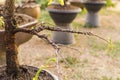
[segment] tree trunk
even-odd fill
[[[14,6],[15,0],[6,0],[4,13],[5,25],[5,38],[6,52],[6,59],[7,69],[6,70],[8,74],[15,73],[16,74],[18,72],[19,68],[19,64],[17,54],[18,54],[17,47],[15,43],[15,34],[13,32],[14,29],[16,29],[16,22],[14,18],[14,14],[15,4]]]

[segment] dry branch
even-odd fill
[[[49,24],[49,26],[44,23],[42,23],[37,25],[33,28],[35,29],[18,28],[14,29],[13,34],[14,32],[14,34],[18,32],[22,32],[30,34],[35,35],[40,38],[46,41],[56,49],[56,57],[57,61],[56,62],[56,66],[59,79],[60,77],[61,79],[60,74],[59,60],[59,56],[63,58],[64,62],[68,65],[70,65],[66,60],[63,55],[59,53],[60,49],[59,45],[60,46],[65,46],[61,44],[56,44],[49,39],[45,34],[37,34],[40,32],[46,30],[51,31],[66,32],[72,33],[85,35],[98,37],[99,38],[107,42],[107,43],[109,42],[105,39],[101,37],[90,32],[85,32],[70,30],[66,29],[62,29],[54,26],[51,27]],[[74,49],[75,50],[81,53],[80,51],[74,48],[68,46],[68,48]]]
[[[90,32],[74,31],[76,30],[63,29],[58,27],[57,28],[54,26],[47,26],[46,23],[43,23],[36,25],[37,26],[33,29],[26,29],[18,28],[14,30],[14,33],[21,32],[23,32],[31,34],[36,35],[36,33],[38,33],[44,30],[54,31],[63,32],[73,33],[78,34],[84,35],[93,36],[97,37],[103,40],[108,43],[109,42],[105,39],[97,35]]]

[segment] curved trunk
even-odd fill
[[[7,71],[8,74],[15,73],[16,74],[18,72],[19,68],[19,64],[17,56],[18,53],[16,44],[15,43],[15,34],[13,34],[13,30],[16,29],[16,22],[13,16],[14,16],[14,11],[15,7],[14,2],[15,4],[15,0],[6,0],[4,13],[5,25],[5,38],[6,52],[6,57]]]

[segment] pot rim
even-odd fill
[[[39,20],[35,20],[33,21],[23,25],[19,26],[19,28],[27,28],[28,26],[32,26],[36,24],[38,21]],[[6,30],[0,30],[0,32],[4,32]]]
[[[19,6],[21,5],[16,5],[16,8],[20,9],[18,8],[24,8],[22,9],[27,8],[33,8],[40,7],[40,4],[35,4],[33,5],[25,5]]]
[[[106,4],[106,1],[87,1],[89,2],[85,1],[81,3],[86,4]]]
[[[59,80],[57,76],[48,70],[44,69],[42,70],[45,71],[50,74],[53,78],[55,80]],[[39,68],[35,66],[31,66],[27,65],[28,67],[32,67],[37,69],[35,70],[39,70]],[[24,66],[24,65],[23,64],[23,66]]]
[[[47,11],[51,12],[64,13],[76,13],[81,12],[81,9],[79,8],[74,9],[70,10],[64,10],[54,9],[46,8]]]
[[[59,80],[57,76],[49,71],[50,70],[42,69],[51,75],[54,79],[55,80]]]

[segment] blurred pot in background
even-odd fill
[[[38,19],[40,16],[40,5],[35,2],[37,1],[31,0],[30,0],[26,2],[24,0],[21,4],[17,4],[16,7],[16,12],[19,13],[26,14],[34,18]]]

